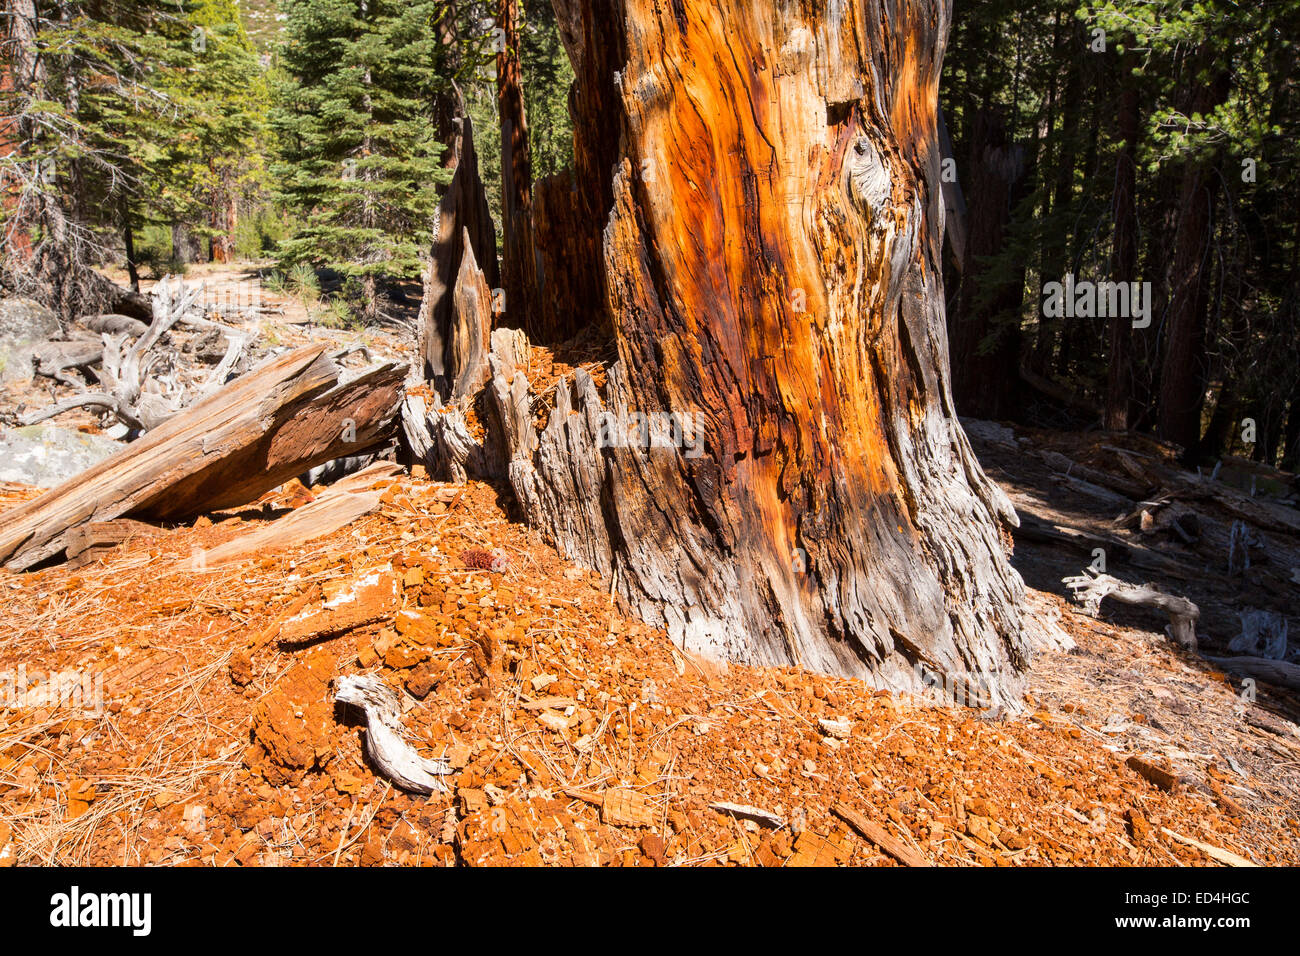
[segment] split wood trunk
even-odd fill
[[[447,371],[457,280],[467,254],[482,272],[484,285],[493,290],[499,285],[495,234],[485,190],[480,176],[472,123],[467,115],[453,120],[456,132],[453,148],[455,162],[453,176],[439,207],[437,225],[418,323],[420,352],[423,358],[425,375],[444,396],[454,378]]]
[[[1022,627],[1023,584],[1008,563],[1000,523],[1015,525],[1014,510],[977,463],[954,414],[939,263],[943,221],[935,93],[951,9],[947,0],[900,0],[822,5],[799,2],[662,4],[649,0],[555,1],[558,23],[576,74],[571,250],[600,249],[596,260],[556,252],[557,287],[579,289],[592,272],[618,356],[603,390],[582,370],[559,384],[546,428],[535,430],[521,356],[493,355],[489,393],[509,460],[508,475],[529,520],[573,558],[615,576],[621,599],[689,650],[756,664],[787,664],[864,677],[886,687],[915,687],[918,670],[939,674],[962,693],[1013,706],[1030,645]]]
[[[10,570],[25,570],[66,550],[74,530],[85,524],[126,516],[151,520],[178,520],[209,511],[242,505],[316,465],[375,447],[393,434],[407,367],[397,364],[377,366],[342,384],[339,369],[320,345],[289,352],[247,374],[169,420],[113,456],[40,496],[0,516],[0,559]]]

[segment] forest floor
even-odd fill
[[[0,709],[0,864],[354,865],[359,864],[896,865],[899,855],[939,865],[1300,865],[1300,737],[1294,700],[1262,686],[1252,702],[1228,676],[1166,639],[1161,620],[1142,611],[1093,619],[1071,604],[1060,581],[1089,562],[1052,544],[1018,543],[1015,558],[1038,614],[1056,617],[1077,647],[1036,656],[1024,713],[1009,716],[931,706],[925,700],[789,668],[723,666],[682,654],[663,633],[619,614],[610,601],[610,582],[569,564],[513,518],[507,493],[479,481],[453,487],[415,474],[385,479],[382,507],[331,535],[213,569],[196,568],[191,555],[266,527],[322,492],[291,481],[254,504],[138,536],[89,565],[0,574],[0,678],[25,668],[28,684],[66,673],[93,691],[79,703]],[[405,729],[422,754],[450,758],[449,791],[425,798],[403,793],[378,776],[363,752],[361,717],[332,701],[331,679],[366,671],[406,690]],[[982,428],[975,448],[1020,509],[1098,533],[1114,525],[1104,501],[1093,508],[1017,440],[1087,460],[1089,437]],[[1225,591],[1205,618],[1209,646],[1231,635],[1230,607],[1250,603]],[[1206,580],[1177,583],[1212,608],[1218,576],[1207,565]],[[338,332],[270,322],[287,344]],[[0,511],[39,494],[37,488],[0,486]],[[409,353],[410,347],[388,333],[366,333],[378,352]],[[1170,772],[1153,783],[1126,762],[1132,757]],[[857,815],[880,828],[869,839],[844,818]],[[498,556],[497,570],[480,570],[482,550]],[[539,368],[564,372],[538,349]]]

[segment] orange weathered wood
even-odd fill
[[[889,0],[871,5],[767,7],[735,0],[667,7],[652,0],[616,0],[602,5],[556,0],[557,23],[574,67],[575,158],[568,204],[547,186],[548,217],[574,222],[573,251],[595,242],[599,259],[567,253],[547,262],[550,288],[582,289],[582,270],[598,269],[604,319],[618,357],[600,387],[581,369],[557,388],[555,410],[541,435],[528,430],[509,371],[496,375],[493,392],[510,440],[510,478],[529,518],[570,556],[609,573],[619,568],[618,591],[628,609],[666,627],[679,647],[754,663],[797,664],[906,688],[918,664],[1011,705],[1030,647],[1021,625],[1022,584],[1007,560],[999,525],[1015,525],[1015,512],[975,459],[952,409],[941,279],[942,198],[937,127],[937,83],[951,6],[943,0]],[[677,417],[649,443],[604,441],[608,419]]]

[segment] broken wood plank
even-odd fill
[[[0,559],[12,570],[25,570],[66,550],[70,530],[83,524],[128,516],[148,520],[177,520],[209,511],[245,504],[315,465],[377,446],[393,434],[406,366],[396,364],[378,366],[340,385],[338,368],[325,353],[325,346],[311,346],[282,355],[245,375],[167,421],[121,451],[43,495],[0,516]]]
[[[889,834],[884,828],[868,820],[864,816],[843,803],[839,803],[832,808],[832,812],[846,822],[863,837],[906,866],[927,867],[932,865],[920,853]]]
[[[1184,844],[1201,850],[1213,859],[1226,865],[1237,867],[1258,867],[1256,863],[1230,851],[1179,834],[1166,828],[1162,827],[1161,832],[1175,840]]]
[[[390,478],[401,471],[397,465],[385,462],[376,464],[339,482],[314,501],[304,505],[258,529],[199,553],[196,558],[196,570],[210,570],[247,558],[298,545],[332,533],[379,507],[383,490],[367,490],[369,486],[383,478]]]

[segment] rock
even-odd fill
[[[52,311],[36,302],[26,299],[9,298],[0,300],[0,382],[29,382],[33,376],[32,355],[36,346],[43,344],[60,332],[58,319]]]
[[[44,488],[51,488],[75,476],[124,448],[125,444],[104,437],[50,424],[38,424],[14,429],[0,429],[0,482],[17,482]]]

